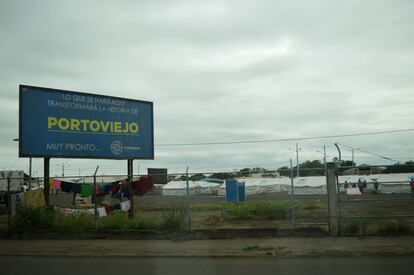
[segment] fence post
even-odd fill
[[[190,232],[191,230],[191,203],[190,199],[189,184],[189,179],[188,174],[189,168],[187,165],[186,172],[186,187],[187,199],[187,203],[188,221],[188,225]]]
[[[331,236],[337,236],[339,227],[338,226],[338,200],[337,191],[336,164],[330,161],[327,165],[327,176],[326,174],[327,182],[328,207],[328,214],[329,232]]]
[[[10,233],[11,231],[11,203],[10,186],[10,180],[11,172],[7,177],[7,206],[8,224],[8,229]]]
[[[290,198],[291,204],[291,212],[292,218],[291,216],[292,222],[293,229],[295,229],[295,211],[294,194],[294,187],[293,176],[293,172],[292,159],[290,159],[290,169],[291,187],[291,194]]]

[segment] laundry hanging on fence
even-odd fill
[[[92,188],[90,184],[80,184],[80,194],[84,197],[88,197],[92,196]]]
[[[61,181],[57,179],[52,179],[52,185],[55,190],[60,189],[61,183]]]
[[[61,181],[60,187],[61,191],[69,193],[72,192],[72,187],[73,183],[71,182]]]
[[[105,205],[105,210],[107,214],[109,214],[113,212],[113,210],[112,206],[107,205],[106,207]]]
[[[99,207],[98,209],[97,207],[99,217],[102,217],[107,216],[107,211],[106,213],[105,207]]]
[[[141,196],[150,191],[153,187],[154,186],[153,181],[153,177],[142,177],[137,180],[133,182],[132,181],[131,187],[133,191],[133,194],[137,196]]]
[[[113,182],[111,185],[111,190],[113,194],[115,194],[119,192],[120,188],[120,183],[118,182]]]
[[[76,183],[72,183],[72,192],[76,194],[80,194],[81,192],[81,188],[80,184]]]
[[[121,210],[126,212],[127,211],[130,209],[131,205],[130,201],[129,200],[127,201],[121,202]]]

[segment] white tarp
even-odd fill
[[[166,195],[166,196],[170,195],[177,196],[186,195],[187,193],[187,185],[186,181],[171,181],[162,187],[162,195]],[[189,187],[189,193],[190,195],[194,195],[196,194],[196,190],[200,187],[198,183],[193,181],[189,181],[188,183]]]
[[[378,192],[385,193],[410,193],[409,179],[414,178],[414,173],[401,173],[399,174],[377,174],[365,176],[363,175],[339,176],[340,191],[345,193],[344,184],[346,180],[351,188],[353,183],[357,184],[359,180],[367,182],[367,187],[363,190],[371,192],[374,190],[374,183],[376,180],[379,184]],[[279,192],[291,192],[291,179],[288,177],[278,177],[276,178],[238,178],[237,181],[245,183],[246,195]],[[326,194],[326,176],[313,176],[311,177],[299,177],[293,179],[294,189],[294,193],[298,195],[311,194]],[[190,195],[207,194],[212,194],[215,190],[219,195],[224,196],[226,192],[225,187],[225,183],[221,184],[217,183],[202,181],[189,181]],[[186,181],[172,181],[163,186],[162,195],[186,195]]]
[[[211,195],[216,194],[218,191],[218,189],[221,184],[222,183],[212,182],[202,180],[197,182],[198,186],[195,189],[196,194],[200,194]]]

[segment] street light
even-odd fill
[[[291,148],[289,148],[289,150],[294,151],[296,152],[297,168],[297,177],[299,177],[299,164],[298,151],[302,149],[298,147],[298,143],[296,143],[296,149],[294,150]]]

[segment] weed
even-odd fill
[[[308,210],[319,209],[323,208],[323,206],[320,202],[316,201],[312,201],[310,202],[306,201],[304,202],[300,202],[299,207],[301,209]]]
[[[17,211],[16,216],[12,220],[11,226],[12,230],[19,232],[30,232],[34,230],[43,230],[53,228],[56,217],[56,213],[52,209],[44,208],[32,208],[26,207],[28,208],[22,208]]]
[[[170,207],[170,209],[163,213],[162,219],[160,225],[160,229],[170,231],[178,230],[178,231],[183,229],[184,227],[184,223],[186,215],[185,214],[185,210],[183,206],[178,205],[174,205]]]
[[[227,205],[226,208],[227,212],[232,219],[238,220],[257,219],[272,220],[279,219],[283,219],[287,217],[288,213],[289,203],[287,202],[258,202],[254,203],[237,204]]]
[[[344,225],[343,232],[346,234],[352,234],[350,235],[361,233],[361,234],[365,234],[366,233],[367,225],[367,220],[363,219],[357,219],[359,220],[354,220],[351,222]]]
[[[126,213],[121,212],[117,212],[112,215],[107,216],[101,218],[97,220],[96,227],[99,231],[99,229],[103,230],[120,229],[127,229],[129,226],[130,220],[129,222],[128,214]]]
[[[221,204],[203,205],[199,204],[201,205],[192,205],[192,210],[197,211],[219,211],[224,209],[225,207],[225,205]]]
[[[129,229],[144,230],[155,230],[160,228],[160,222],[154,218],[144,213],[140,212],[135,212],[134,218],[129,222]]]
[[[406,224],[400,221],[398,222],[388,222],[383,225],[379,230],[378,233],[389,235],[399,235],[406,234],[410,232],[410,227]]]

